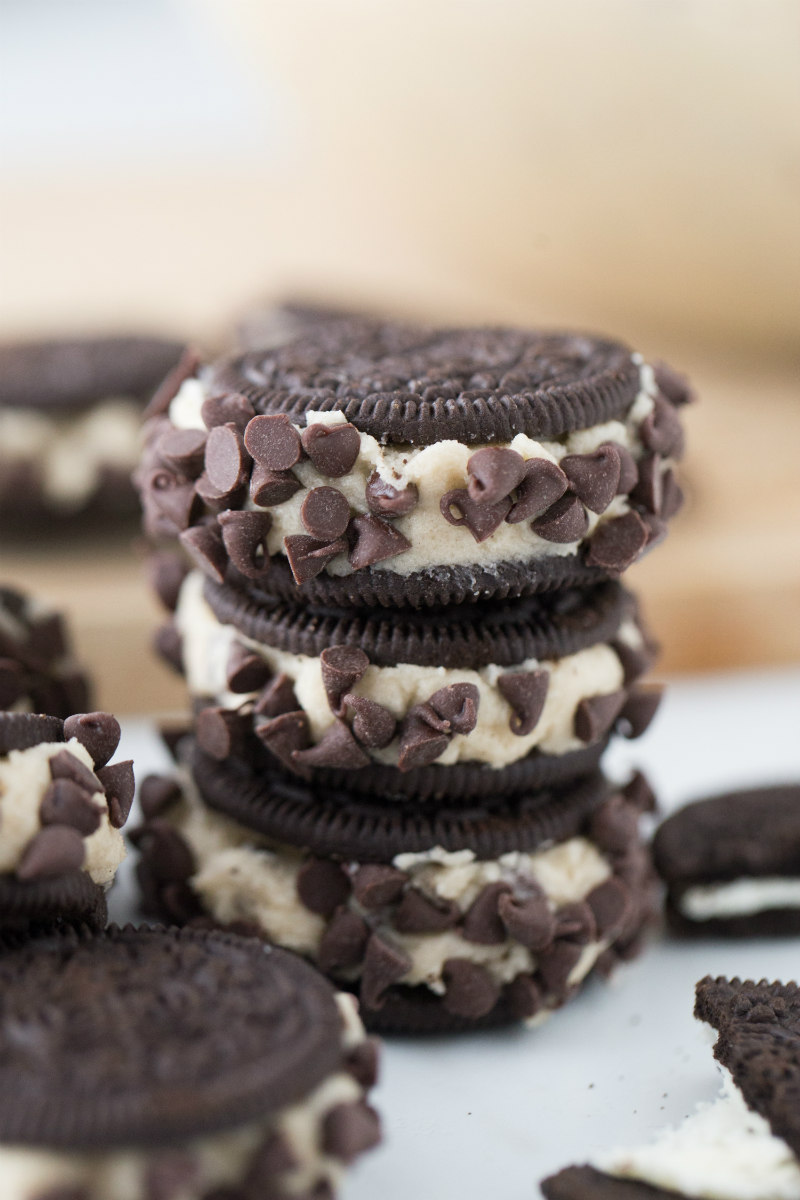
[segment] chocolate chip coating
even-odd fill
[[[303,448],[320,474],[330,477],[340,477],[348,473],[354,465],[360,449],[360,436],[356,428],[349,424],[330,426],[316,423],[307,427],[302,433],[302,444]]]
[[[418,490],[415,484],[409,484],[400,490],[384,480],[377,472],[373,472],[368,479],[365,491],[365,496],[368,507],[371,512],[379,516],[395,517],[404,516],[412,512],[418,502]]]
[[[254,417],[247,425],[244,436],[244,445],[256,463],[272,472],[288,471],[303,457],[300,436],[293,427],[288,418],[282,415],[260,415]]]
[[[350,517],[350,505],[343,493],[336,488],[324,486],[311,489],[307,494],[300,509],[301,519],[308,533],[314,537],[324,541],[331,541],[342,536],[347,528]]]

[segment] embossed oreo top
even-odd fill
[[[423,446],[451,438],[468,444],[510,440],[519,432],[535,438],[552,438],[613,419],[634,402],[639,385],[639,372],[626,345],[589,335],[499,328],[444,329],[357,318],[320,324],[291,343],[225,360],[213,368],[207,380],[210,395],[232,393],[244,395],[258,414],[286,414],[295,421],[308,412],[341,412],[360,432],[369,433],[383,443]]]

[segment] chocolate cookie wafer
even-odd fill
[[[170,369],[181,359],[181,344],[157,338],[129,337],[96,337],[17,343],[0,346],[0,514],[26,520],[73,516],[79,514],[135,511],[135,496],[129,481],[138,453],[140,424],[146,401]],[[4,533],[12,533],[10,524],[5,525]]]
[[[503,329],[437,329],[356,319],[319,322],[290,343],[224,360],[185,379],[150,422],[138,478],[149,535],[179,537],[189,555],[211,578],[315,603],[349,606],[423,607],[518,595],[617,576],[663,536],[682,499],[674,468],[684,445],[677,407],[689,397],[685,385],[663,367],[655,371],[620,343],[594,337]]]
[[[261,603],[228,585],[215,584],[196,571],[183,582],[174,620],[161,635],[162,650],[182,663],[195,707],[197,740],[212,757],[243,759],[257,771],[280,764],[292,774],[354,793],[432,803],[444,798],[490,803],[510,793],[593,771],[614,728],[635,737],[645,730],[657,707],[660,690],[639,681],[655,657],[655,646],[640,622],[633,597],[615,583],[602,584],[588,593],[569,588],[531,598],[422,613],[347,610],[293,605],[264,596]]]
[[[87,922],[101,928],[106,919],[105,896],[126,853],[121,830],[128,816],[135,792],[131,761],[110,763],[119,741],[119,725],[109,713],[73,714],[64,721],[54,717],[22,713],[0,712],[0,930],[23,929],[54,921]]]
[[[543,1016],[564,1002],[597,964],[608,970],[619,956],[633,954],[650,908],[652,877],[648,855],[638,833],[639,813],[652,797],[640,776],[620,791],[595,774],[579,784],[541,789],[498,808],[416,810],[390,807],[297,784],[279,774],[267,782],[232,762],[222,764],[196,750],[191,761],[195,781],[155,778],[145,781],[141,799],[147,822],[135,836],[142,855],[138,873],[149,907],[183,923],[205,915],[224,925],[243,923],[276,943],[305,954],[336,981],[358,993],[366,1023],[377,1029],[426,1032],[463,1029]]]
[[[653,845],[656,867],[667,886],[666,915],[673,932],[688,936],[727,936],[736,937],[794,935],[800,932],[800,784],[732,792],[691,803],[666,819],[657,830]]]
[[[255,1197],[332,1197],[349,1164],[380,1139],[379,1117],[365,1100],[376,1074],[376,1045],[366,1038],[351,996],[338,995],[327,981],[296,956],[229,933],[112,927],[104,933],[41,938],[24,948],[0,954],[0,1172],[5,1200],[162,1200],[250,1200]]]
[[[15,588],[0,586],[0,710],[42,713],[64,718],[75,712],[85,711],[89,708],[90,690],[88,679],[74,659],[64,618],[60,614]]]

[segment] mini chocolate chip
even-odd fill
[[[590,906],[584,902],[571,902],[560,907],[555,914],[555,937],[571,941],[583,946],[597,939],[596,923]]]
[[[623,495],[628,494],[636,484],[638,477],[638,469],[636,461],[630,451],[620,443],[614,442],[602,443],[601,447],[610,446],[615,450],[620,462],[620,475],[617,487],[617,495]]]
[[[291,680],[286,674],[282,673],[277,676],[264,688],[255,705],[254,711],[257,716],[275,717],[288,713],[298,711],[299,706]]]
[[[327,425],[315,423],[306,427],[302,434],[302,446],[316,469],[320,474],[330,477],[340,477],[348,473],[354,465],[359,454],[361,442],[359,431],[351,424]]]
[[[308,719],[303,711],[299,710],[295,712],[284,713],[256,726],[255,734],[266,747],[280,762],[294,772],[302,773],[293,759],[294,753],[308,746],[309,740],[309,730]]]
[[[661,511],[661,516],[665,519],[669,519],[676,515],[682,507],[684,502],[684,494],[671,467],[662,473],[663,493]]]
[[[317,952],[317,964],[322,972],[329,973],[350,969],[360,964],[363,959],[370,931],[365,921],[356,913],[347,909],[343,909],[333,915],[322,936]]]
[[[467,464],[467,473],[469,477],[467,488],[470,498],[478,503],[491,505],[505,499],[519,486],[526,474],[526,463],[522,456],[512,449],[496,447],[484,447],[471,455]]]
[[[632,904],[629,891],[619,880],[611,878],[596,886],[586,897],[586,901],[594,916],[598,936],[602,939],[615,936],[624,926],[631,912]]]
[[[508,934],[511,938],[532,951],[539,952],[551,943],[555,935],[556,922],[544,893],[541,891],[524,897],[509,894],[501,895],[498,899],[498,914]]]
[[[195,723],[195,734],[200,748],[212,757],[221,761],[238,752],[242,747],[245,737],[248,722],[246,717],[238,711],[225,708],[221,706],[209,706],[198,713]]]
[[[176,484],[153,491],[152,495],[160,513],[165,520],[160,523],[158,532],[165,534],[177,534],[189,527],[199,511],[199,498],[193,484],[189,483],[180,484]]]
[[[255,462],[273,472],[289,470],[301,460],[302,449],[300,436],[285,414],[255,416],[248,424],[244,436],[244,444]]]
[[[480,965],[461,958],[450,958],[443,963],[442,973],[446,990],[442,1002],[444,1008],[452,1014],[472,1021],[487,1015],[494,1007],[500,996],[500,986],[494,982],[486,968]]]
[[[345,1163],[349,1164],[362,1153],[379,1143],[381,1139],[380,1119],[374,1109],[362,1101],[337,1104],[325,1114],[322,1124],[322,1148],[324,1153]]]
[[[588,528],[588,518],[582,501],[575,495],[568,493],[555,502],[544,514],[533,521],[531,527],[539,536],[548,541],[559,544],[566,544],[581,541]]]
[[[480,696],[476,686],[465,681],[446,686],[436,691],[426,703],[442,720],[446,721],[450,730],[454,733],[466,735],[473,731],[477,723]]]
[[[309,857],[302,865],[297,875],[296,884],[297,892],[304,906],[310,911],[325,917],[331,917],[339,907],[347,901],[351,891],[350,878],[339,864],[329,859]]]
[[[50,613],[32,621],[28,634],[26,650],[33,658],[41,661],[43,665],[55,658],[65,655],[67,651],[63,621],[59,613]]]
[[[244,484],[249,477],[250,457],[247,452],[240,431],[233,422],[211,428],[208,435],[205,450],[205,475],[220,495],[231,493]]]
[[[648,527],[638,513],[631,511],[622,516],[602,522],[596,528],[590,540],[586,561],[587,565],[600,567],[611,573],[618,574],[636,561],[647,544],[649,531]]]
[[[245,492],[243,483],[231,489],[221,489],[212,483],[207,474],[203,473],[196,481],[194,487],[197,494],[203,501],[205,505],[213,514],[240,504],[244,497]]]
[[[144,1200],[178,1200],[178,1197],[185,1197],[190,1190],[189,1185],[196,1180],[198,1172],[197,1160],[188,1154],[178,1151],[172,1151],[161,1153],[147,1165],[144,1180]]]
[[[23,881],[55,877],[79,869],[84,862],[85,850],[83,839],[80,832],[71,826],[53,824],[44,826],[28,843],[16,870],[17,878]]]
[[[642,519],[647,529],[647,536],[646,549],[649,550],[663,541],[666,536],[668,529],[666,522],[659,517],[649,513],[643,513]]]
[[[160,885],[160,901],[169,919],[180,925],[203,918],[203,911],[196,895],[187,883],[179,882],[165,882]]]
[[[64,738],[68,741],[74,737],[88,752],[92,758],[95,768],[103,766],[108,762],[116,750],[119,743],[121,733],[118,721],[110,714],[103,712],[94,712],[70,716],[64,722]]]
[[[657,454],[647,454],[639,461],[637,482],[635,487],[630,491],[631,499],[642,505],[653,515],[660,515],[663,505],[663,491],[662,458]]]
[[[39,808],[39,817],[42,825],[65,825],[76,829],[84,836],[89,836],[99,828],[102,810],[92,801],[92,793],[69,778],[55,779],[45,791]]]
[[[670,403],[677,407],[693,402],[694,396],[686,378],[663,362],[656,362],[654,366],[655,381],[658,388]]]
[[[581,700],[576,707],[574,718],[574,730],[577,737],[587,744],[592,744],[600,740],[612,727],[626,700],[626,691],[619,691],[612,693],[592,696]]]
[[[169,428],[158,438],[155,449],[159,457],[165,465],[177,471],[188,478],[196,478],[203,468],[207,434],[204,430]]]
[[[156,653],[164,663],[181,675],[183,671],[183,639],[174,619],[170,619],[158,627],[153,637],[152,643]]]
[[[370,665],[368,655],[362,650],[354,646],[341,645],[324,649],[320,655],[321,676],[331,710],[339,717],[344,714],[343,697],[363,676]]]
[[[511,672],[500,676],[497,681],[497,687],[503,697],[513,710],[509,723],[512,732],[518,736],[528,736],[539,722],[547,696],[549,681],[549,671],[541,669],[530,672]]]
[[[653,411],[642,422],[639,428],[639,437],[647,449],[660,453],[667,457],[681,458],[684,448],[684,438],[682,426],[673,405],[659,395],[655,397]]]
[[[397,722],[392,713],[382,705],[366,697],[346,693],[341,702],[344,710],[352,709],[354,713],[351,724],[352,731],[357,740],[364,746],[380,749],[386,747],[394,738]]]
[[[496,945],[506,941],[507,933],[498,911],[498,902],[501,897],[511,893],[510,885],[501,881],[485,884],[465,914],[461,935],[468,941],[479,944]]]
[[[238,393],[209,397],[203,402],[201,409],[201,417],[208,430],[231,422],[242,434],[254,414],[254,410],[249,400],[243,395]]]
[[[392,927],[403,933],[434,933],[453,928],[459,923],[460,911],[457,904],[448,900],[428,895],[414,887],[407,887],[392,919]]]
[[[0,709],[9,709],[23,693],[23,686],[22,667],[16,662],[9,659],[0,659]]]
[[[374,1038],[367,1038],[351,1049],[346,1056],[344,1066],[345,1070],[366,1090],[370,1089],[377,1083],[380,1051],[378,1041]]]
[[[272,507],[282,504],[291,498],[303,486],[292,471],[273,471],[256,463],[253,469],[250,482],[250,496],[254,503],[262,507]]]
[[[48,759],[48,763],[51,779],[56,780],[70,780],[75,783],[90,795],[103,791],[103,787],[95,774],[69,750],[62,750]]]
[[[617,730],[630,739],[638,738],[647,730],[659,707],[663,696],[663,686],[655,684],[638,687],[630,693],[619,714]]]
[[[224,583],[227,564],[227,555],[218,526],[202,525],[185,530],[179,536],[179,540],[195,564],[210,578],[219,583]]]
[[[380,1009],[384,1004],[387,990],[406,975],[411,968],[412,964],[410,957],[402,950],[377,933],[373,933],[370,937],[366,948],[360,985],[360,998],[365,1006],[374,1010]]]
[[[267,1134],[252,1159],[247,1172],[245,1190],[242,1200],[246,1200],[246,1197],[259,1196],[263,1193],[274,1196],[275,1177],[293,1169],[299,1165],[289,1140],[283,1133],[273,1130]]]
[[[343,770],[354,770],[363,768],[370,763],[370,758],[359,746],[349,728],[343,721],[337,719],[325,731],[319,741],[305,749],[295,751],[292,756],[294,763],[304,768],[317,768],[322,767]]]
[[[630,846],[638,842],[638,813],[622,794],[614,794],[591,816],[588,827],[590,839],[603,851],[616,855],[627,852]]]
[[[578,943],[566,940],[560,940],[555,942],[538,956],[537,971],[546,992],[553,995],[558,1001],[564,999],[569,988],[569,977],[582,956],[582,948]]]
[[[142,840],[142,849],[154,878],[160,882],[186,882],[194,873],[195,869],[193,855],[186,841],[172,825],[160,818],[156,818],[148,823],[145,827]]]
[[[633,647],[617,638],[609,643],[619,659],[623,669],[624,679],[624,684],[628,686],[639,678],[652,666],[655,656],[653,650],[646,645],[637,646]]]
[[[428,720],[423,706],[415,706],[408,713],[402,723],[398,756],[398,769],[402,772],[429,765],[443,754],[450,742],[450,735],[433,728]]]
[[[111,825],[120,829],[127,819],[132,805],[135,791],[135,785],[132,759],[108,765],[97,770],[97,775],[109,800],[109,810]]]
[[[527,1020],[534,1016],[541,1010],[543,999],[541,990],[529,974],[520,974],[506,987],[505,992],[511,1013],[516,1020]]]
[[[648,812],[655,812],[658,806],[656,797],[645,775],[640,771],[636,769],[628,782],[621,790],[623,795],[633,807],[641,813]]]
[[[527,460],[525,467],[525,475],[517,491],[517,498],[506,519],[508,523],[514,524],[540,517],[558,500],[564,495],[568,488],[569,482],[565,474],[557,464],[548,459],[538,457]]]
[[[604,512],[618,492],[621,470],[621,460],[616,447],[611,443],[606,443],[590,453],[565,456],[560,463],[561,468],[568,477],[572,490],[589,510],[598,514]]]
[[[258,691],[266,685],[271,677],[271,669],[264,659],[240,642],[233,641],[229,654],[226,667],[226,680],[229,691],[239,694],[243,694]],[[294,703],[293,708],[298,707]]]
[[[178,363],[170,369],[152,396],[143,413],[143,419],[147,420],[165,413],[174,398],[185,380],[194,376],[202,360],[196,350],[187,346],[182,352]]]
[[[157,817],[183,799],[182,789],[176,779],[170,777],[155,775],[149,775],[143,781],[140,788],[140,806],[143,814],[146,819]]]
[[[352,877],[353,891],[356,899],[366,909],[379,908],[393,903],[398,900],[409,877],[407,873],[387,864],[363,864],[357,868]]]
[[[351,539],[351,544],[348,561],[353,570],[360,570],[401,554],[411,548],[411,542],[403,534],[388,522],[374,515],[368,514],[356,516],[350,521],[348,529]]]
[[[347,553],[348,543],[344,537],[327,544],[307,535],[298,534],[284,537],[284,549],[296,583],[302,584],[319,575],[333,558],[342,553]]]
[[[177,607],[181,586],[189,569],[181,555],[172,551],[153,553],[148,560],[147,567],[149,582],[163,605],[169,612],[174,612]]]
[[[231,562],[241,574],[250,579],[261,579],[269,571],[270,559],[267,544],[267,535],[273,522],[271,517],[267,512],[227,510],[220,513],[218,519],[221,528],[223,544]]]
[[[320,486],[312,489],[307,493],[301,507],[300,514],[302,522],[309,534],[322,541],[330,541],[342,536],[347,528],[350,518],[350,505],[343,493],[337,489],[329,486]]]
[[[490,537],[505,520],[511,510],[511,501],[507,497],[493,504],[488,504],[473,500],[466,489],[453,489],[444,494],[440,501],[440,510],[444,518],[453,526],[467,528],[478,544]]]
[[[419,497],[416,485],[410,483],[401,489],[397,489],[383,479],[377,472],[373,472],[368,479],[365,491],[365,498],[369,510],[376,515],[390,517],[398,517],[408,515],[417,505]]]

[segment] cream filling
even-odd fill
[[[295,848],[276,844],[205,807],[187,779],[184,801],[168,814],[192,850],[198,868],[190,882],[207,912],[223,924],[242,920],[256,923],[273,942],[315,959],[327,922],[304,907],[297,892],[297,876],[306,856]],[[464,913],[487,883],[506,881],[520,897],[535,884],[544,890],[553,909],[580,900],[612,875],[611,866],[594,844],[581,836],[528,853],[514,852],[483,862],[470,851],[448,852],[439,847],[425,853],[396,855],[392,863],[409,874],[412,885],[431,897],[455,902]],[[437,994],[444,993],[443,966],[448,958],[459,957],[484,966],[495,981],[501,985],[536,969],[535,955],[511,939],[497,945],[472,944],[453,931],[425,934],[403,934],[376,912],[366,914],[351,895],[348,906],[369,919],[372,926],[409,955],[411,966],[401,983],[425,986]],[[605,944],[598,943],[586,948],[569,981],[577,982],[588,973]]]
[[[786,1143],[773,1135],[767,1120],[750,1110],[727,1075],[722,1094],[714,1102],[702,1105],[677,1128],[662,1131],[652,1144],[630,1150],[616,1150],[597,1156],[592,1163],[595,1168],[618,1177],[637,1180],[701,1200],[800,1200],[800,1166]]]
[[[679,898],[678,907],[688,918],[698,921],[754,915],[765,911],[800,908],[800,878],[762,877],[758,878],[742,878],[726,883],[699,885],[688,888]]]
[[[528,521],[513,525],[504,522],[485,541],[477,543],[467,528],[449,525],[440,512],[440,499],[449,490],[467,487],[467,462],[480,446],[445,440],[426,447],[382,446],[373,436],[361,432],[359,456],[349,474],[335,480],[320,474],[308,459],[293,468],[303,487],[283,504],[268,508],[273,521],[266,544],[270,555],[281,553],[285,536],[307,533],[299,514],[308,489],[320,486],[334,486],[345,495],[354,513],[366,513],[365,485],[373,472],[399,490],[412,483],[418,490],[418,503],[412,512],[391,522],[412,543],[408,550],[377,566],[401,575],[437,566],[484,565],[573,555],[599,524],[630,511],[627,497],[617,496],[602,515],[588,513],[589,523],[584,540],[566,544],[549,542],[533,532]],[[640,390],[624,421],[614,420],[566,435],[563,440],[540,442],[519,433],[510,442],[491,445],[516,450],[524,459],[541,458],[557,463],[568,454],[589,454],[605,441],[615,441],[639,458],[643,452],[638,433],[642,420],[652,411],[656,387],[652,368],[637,355],[633,357],[640,370]],[[207,394],[200,379],[186,380],[170,406],[169,417],[175,427],[205,429],[200,410]],[[329,426],[347,423],[343,412],[308,412],[305,421]],[[345,555],[339,555],[326,568],[330,575],[341,576],[353,573]]]
[[[322,1149],[322,1130],[326,1114],[340,1104],[361,1100],[365,1092],[348,1073],[339,1072],[322,1081],[307,1097],[262,1121],[250,1123],[235,1130],[188,1142],[171,1152],[194,1160],[195,1170],[192,1181],[172,1195],[170,1200],[192,1200],[216,1187],[240,1185],[255,1154],[264,1139],[273,1131],[285,1138],[296,1164],[278,1178],[283,1195],[306,1195],[318,1181],[325,1179],[335,1191],[347,1169],[341,1161],[325,1154]],[[170,1159],[170,1151],[119,1150],[102,1153],[69,1154],[2,1145],[0,1149],[0,1170],[4,1200],[35,1200],[50,1188],[73,1186],[86,1189],[88,1200],[141,1200],[150,1194],[147,1185],[147,1170],[162,1158]],[[337,1001],[346,1023],[344,1041],[346,1049],[364,1039],[364,1032],[348,996],[338,996]]]
[[[436,762],[445,766],[464,761],[481,762],[499,768],[523,758],[535,748],[546,754],[561,755],[585,746],[573,731],[575,712],[580,700],[621,690],[625,677],[619,657],[609,644],[599,644],[560,659],[528,659],[511,667],[491,665],[475,670],[401,664],[391,667],[370,666],[352,692],[379,702],[400,721],[413,706],[424,702],[438,689],[457,682],[469,682],[479,690],[478,724],[469,735],[455,735]],[[210,697],[225,708],[237,708],[256,695],[233,694],[226,686],[227,659],[236,640],[266,661],[274,674],[285,673],[292,681],[297,699],[309,719],[312,741],[317,742],[334,721],[323,683],[320,659],[276,650],[243,636],[231,626],[221,624],[203,597],[203,576],[195,571],[183,583],[175,620],[182,639],[183,664],[190,692],[196,697]],[[503,673],[547,669],[550,678],[542,716],[530,734],[518,737],[510,728],[512,709],[496,685]],[[397,739],[385,749],[366,751],[377,762],[395,765],[398,757]],[[632,620],[623,624],[628,642],[643,645],[642,634]]]
[[[65,743],[42,743],[23,750],[13,750],[0,759],[0,873],[13,873],[22,859],[27,845],[43,827],[38,813],[44,794],[52,781],[49,769],[49,759],[66,749],[92,771],[94,767],[92,758],[80,742],[74,738]],[[82,868],[96,884],[108,889],[126,853],[122,832],[110,824],[106,797],[101,791],[92,796],[94,804],[101,810],[100,823],[96,831],[83,839],[85,856]]]
[[[112,398],[82,413],[62,416],[16,408],[0,408],[0,471],[4,463],[33,462],[45,496],[53,503],[69,508],[78,507],[89,499],[98,486],[103,470],[110,468],[121,473],[130,473],[136,465],[139,449],[142,405],[134,401],[122,398]]]

